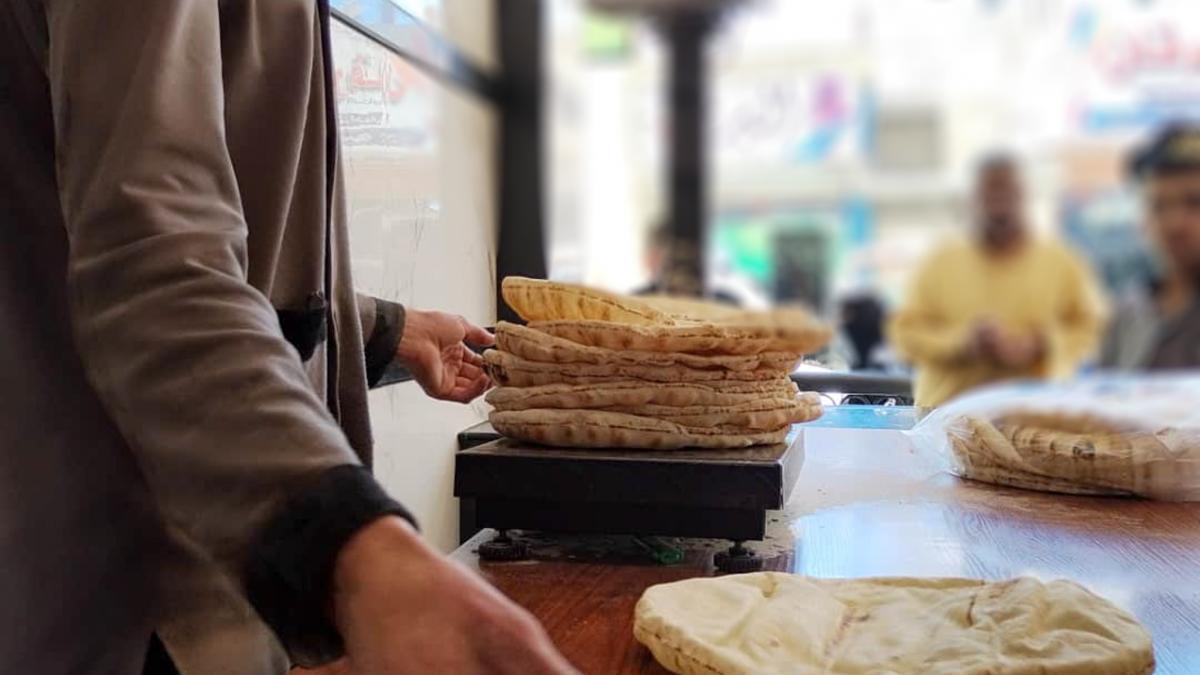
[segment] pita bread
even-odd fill
[[[822,416],[822,407],[819,399],[814,394],[801,398],[787,399],[762,399],[752,403],[735,406],[702,406],[680,407],[651,405],[610,407],[604,411],[622,413],[670,421],[684,426],[737,428],[749,431],[769,431],[793,424],[809,422]]]
[[[569,284],[511,276],[502,281],[502,295],[506,303],[525,321],[568,320],[598,320],[636,325],[669,323],[673,320],[665,313],[635,299],[595,289]]]
[[[766,572],[745,575],[692,579],[650,587],[635,608],[634,634],[669,671],[686,675],[754,675],[772,673],[818,675],[1150,675],[1156,666],[1149,633],[1125,611],[1071,581],[1042,582],[1027,578],[995,583],[964,579],[888,579],[828,580]]]
[[[718,388],[704,384],[688,383],[649,383],[630,380],[584,385],[555,384],[530,387],[500,387],[490,390],[485,400],[499,410],[519,410],[533,408],[572,409],[600,409],[651,405],[681,408],[700,406],[736,406],[768,399],[794,399],[797,395],[797,386],[789,379],[781,377],[773,381],[763,382],[730,383],[727,387]]]
[[[696,369],[745,371],[767,369],[790,372],[802,355],[798,353],[776,352],[740,356],[720,355],[698,355],[682,353],[626,350],[622,351],[583,345],[527,327],[501,321],[496,328],[496,345],[499,350],[527,360],[548,363],[570,364],[671,366],[678,365]]]
[[[657,297],[644,301],[568,284],[512,277],[501,286],[505,300],[530,326],[501,323],[497,328],[497,349],[484,353],[486,369],[500,387],[487,398],[496,408],[490,418],[498,432],[516,439],[570,447],[680,448],[685,447],[731,448],[781,442],[793,423],[812,420],[822,412],[816,396],[797,397],[795,385],[786,377],[802,354],[824,345],[830,331],[801,309],[749,312],[708,302]]]
[[[817,351],[827,343],[831,336],[829,329],[810,320],[808,324],[778,330],[768,325],[724,325],[708,324],[686,325],[631,325],[599,321],[542,321],[529,323],[531,328],[580,344],[620,351],[627,350],[682,353],[704,355],[750,355],[768,352],[782,352],[808,354]]]
[[[543,401],[541,405],[530,405],[528,401],[522,401],[515,405],[503,404],[496,406],[496,410],[524,410],[537,408],[552,409],[586,409],[627,414],[664,420],[687,426],[707,427],[714,426],[738,427],[750,431],[768,431],[792,424],[807,422],[820,417],[822,409],[819,397],[813,393],[787,398],[770,398],[750,397],[739,403],[728,405],[703,405],[681,406],[639,403],[630,405],[617,404],[592,407],[549,405],[558,402],[553,399]]]
[[[492,411],[488,420],[498,432],[507,437],[551,446],[579,448],[675,449],[688,448],[741,448],[782,443],[791,429],[786,426],[775,431],[753,432],[724,426],[704,427],[689,427],[663,420],[620,413],[584,410],[580,411],[540,409],[517,411]]]
[[[559,364],[531,361],[494,349],[484,353],[485,364],[492,379],[500,385],[519,387],[566,383],[571,384],[583,384],[629,380],[642,380],[650,382],[687,382],[716,383],[734,381],[746,381],[757,382],[777,380],[781,374],[778,369],[761,369],[745,371],[711,370],[691,368],[679,365],[667,366],[626,365],[622,364],[583,364],[579,363]]]
[[[1128,492],[1078,484],[1062,479],[1052,478],[1029,472],[1010,468],[979,453],[977,442],[952,436],[950,442],[955,464],[954,472],[963,478],[980,482],[1022,489],[1082,496],[1132,496]]]
[[[1002,417],[995,423],[976,417],[962,417],[950,430],[953,451],[965,477],[1020,487],[1078,494],[1128,495],[1150,493],[1158,486],[1171,484],[1175,463],[1173,455],[1154,433],[1117,430],[1091,419],[1032,414]]]
[[[790,307],[763,312],[746,311],[706,301],[668,298],[636,299],[575,285],[509,276],[502,284],[502,293],[509,306],[533,328],[581,345],[620,351],[669,352],[703,355],[749,355],[767,352],[810,353],[822,347],[831,337],[831,331],[802,308]]]
[[[694,322],[699,321],[717,321],[726,320],[743,312],[738,307],[720,302],[677,297],[662,295],[638,296],[637,300],[661,312],[676,321]]]

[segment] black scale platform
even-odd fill
[[[464,540],[482,528],[582,534],[624,534],[716,538],[738,542],[764,539],[768,510],[782,509],[796,482],[803,460],[803,434],[795,428],[785,444],[727,451],[697,450],[574,450],[544,447],[502,439],[485,423],[460,434],[455,474],[455,495],[461,499],[461,533]]]

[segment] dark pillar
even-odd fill
[[[706,38],[717,21],[718,11],[695,7],[675,11],[659,17],[669,53],[669,80],[666,103],[670,139],[668,173],[670,223],[673,239],[665,280],[666,291],[676,294],[696,296],[703,294],[708,228],[707,158],[708,124],[708,74],[705,50]]]
[[[544,199],[542,99],[543,85],[542,77],[543,11],[541,0],[495,0],[494,7],[502,85],[498,170],[498,244],[496,258],[497,319],[513,321],[517,319],[500,296],[500,283],[506,276],[517,275],[538,278],[547,277],[546,247],[544,229]]]

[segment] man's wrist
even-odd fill
[[[245,578],[247,597],[298,665],[321,665],[342,655],[342,638],[329,611],[337,562],[346,546],[360,534],[381,520],[398,520],[411,517],[401,505],[391,499],[362,466],[342,465],[325,470],[283,504],[264,529],[246,561]]]
[[[356,592],[373,582],[373,575],[379,571],[381,560],[395,561],[429,556],[429,549],[413,526],[405,519],[394,516],[385,516],[365,525],[349,539],[338,553],[333,569],[332,590],[335,596]]]
[[[400,580],[410,581],[422,578],[440,558],[421,538],[415,528],[402,518],[384,517],[364,526],[343,546],[337,557],[334,567],[329,598],[329,617],[341,635],[352,632],[356,621],[359,625],[373,621],[369,616],[364,619],[364,612],[369,613],[381,596],[386,596],[388,585]]]
[[[426,337],[426,312],[413,309],[407,309],[406,328],[397,345],[395,355],[398,360],[406,365],[412,362],[417,353],[418,344]]]

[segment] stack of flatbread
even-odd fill
[[[1151,637],[1133,616],[1071,581],[1041,582],[1027,577],[994,583],[967,579],[876,578],[872,579],[817,579],[769,572],[745,575],[694,579],[654,586],[645,591],[635,610],[634,636],[670,671],[686,675],[755,675],[775,673],[818,675],[1148,675],[1156,669]]]
[[[1158,499],[1186,501],[1200,500],[1200,418],[1194,406],[1200,383],[1196,377],[1156,376],[1093,379],[1061,384],[1035,385],[1005,385],[964,397],[929,416],[913,433],[919,439],[926,436],[925,428],[948,440],[948,454],[954,471],[965,478],[1022,488],[1082,495],[1135,495]]]
[[[1095,416],[1029,412],[1014,412],[993,418],[966,416],[958,419],[950,429],[949,438],[956,470],[962,477],[1020,488],[1081,495],[1140,496],[1173,500],[1194,500],[1200,497],[1200,434],[1170,428],[1146,429]]]
[[[791,424],[813,420],[822,412],[817,395],[800,395],[788,375],[801,356],[821,348],[829,338],[829,330],[801,309],[780,309],[769,312],[746,312],[713,303],[665,298],[635,299],[573,285],[511,277],[502,284],[505,301],[528,325],[500,322],[496,332],[497,348],[484,354],[489,372],[498,386],[486,398],[495,409],[489,419],[498,432],[511,438],[564,447],[675,448],[735,448],[783,442]]]

